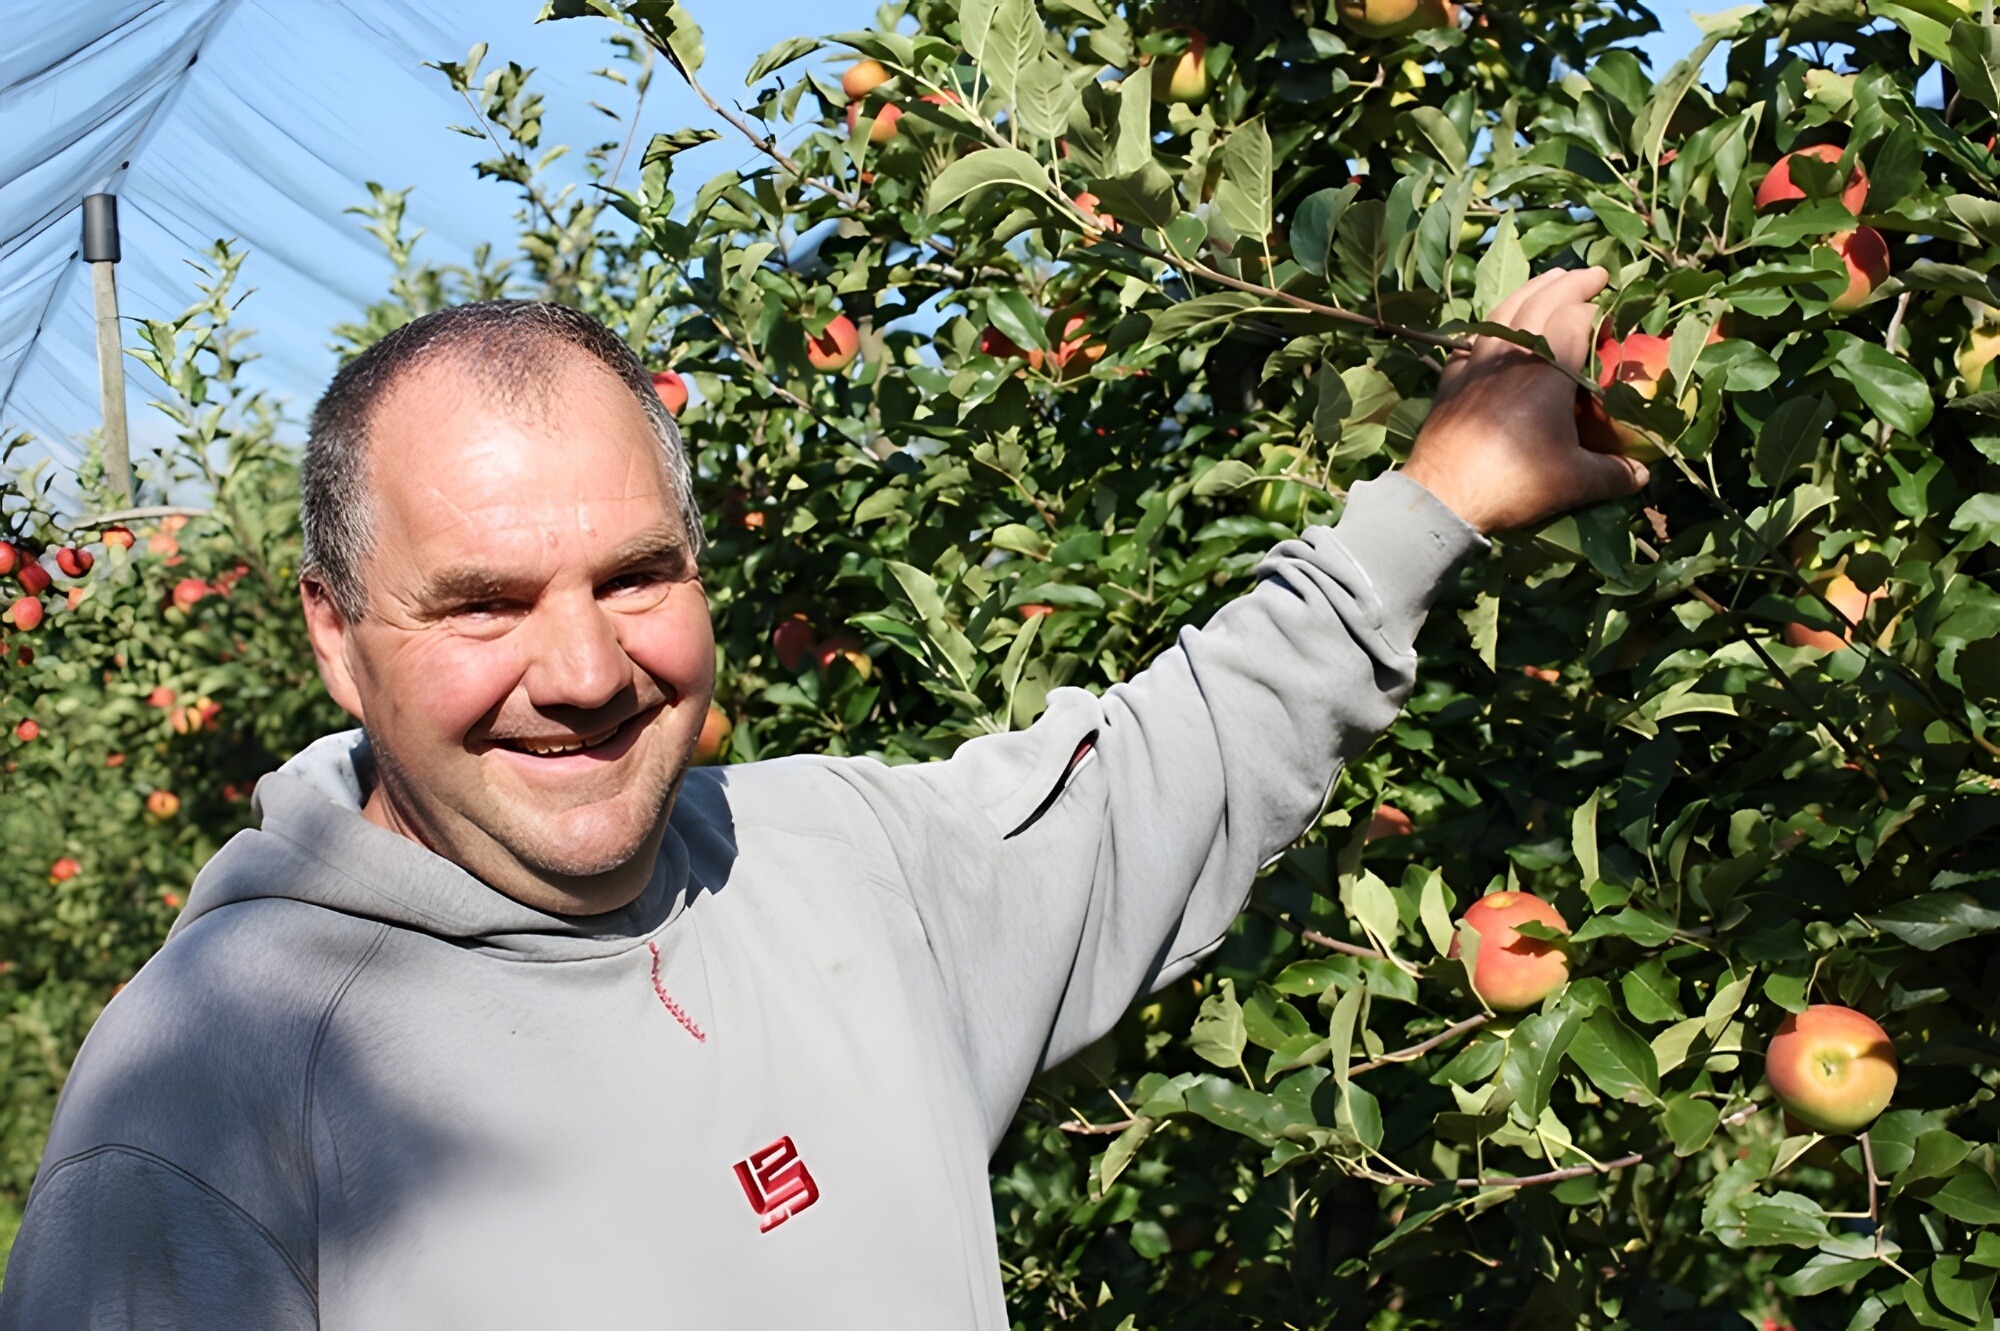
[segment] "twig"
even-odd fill
[[[1402,1178],[1364,1173],[1359,1176],[1377,1181],[1424,1186],[1450,1186],[1463,1189],[1515,1188],[1545,1185],[1604,1173],[1638,1164],[1671,1149],[1672,1143],[1664,1143],[1645,1151],[1632,1153],[1591,1165],[1568,1167],[1525,1176],[1486,1176],[1450,1179]],[[1759,1106],[1751,1105],[1721,1119],[1717,1128],[1737,1126],[1759,1111]]]
[[[1386,1066],[1411,1061],[1459,1035],[1475,1030],[1494,1019],[1491,1013],[1481,1013],[1449,1026],[1436,1034],[1416,1044],[1349,1067],[1348,1072],[1349,1077]]]
[[[1411,1061],[1456,1036],[1478,1028],[1493,1019],[1490,1014],[1483,1013],[1457,1023],[1416,1044],[1349,1067],[1346,1074],[1351,1077],[1389,1065]],[[1063,1131],[1075,1135],[1113,1135],[1130,1127],[1141,1116],[1133,1115],[1119,1121],[1102,1124],[1090,1124],[1075,1120],[1056,1125]]]
[[[870,211],[867,201],[832,184],[809,175],[796,161],[777,147],[775,139],[759,132],[741,115],[724,107],[711,96],[683,63],[662,34],[655,32],[649,24],[635,15],[634,20],[657,50],[663,54],[692,90],[712,111],[738,130],[760,151],[783,168],[803,185],[813,186],[858,212]]]
[[[174,505],[159,505],[124,509],[77,519],[71,526],[73,530],[99,529],[128,521],[174,516],[181,516],[191,518],[209,516],[211,511],[205,508]]]
[[[1339,940],[1302,925],[1285,915],[1259,903],[1253,903],[1252,909],[1293,931],[1303,940],[1334,952],[1366,959],[1390,960],[1383,952]]]
[[[1878,1193],[1879,1181],[1876,1173],[1870,1135],[1866,1130],[1859,1134],[1868,1191],[1868,1218],[1870,1222],[1874,1256],[1882,1257]]]

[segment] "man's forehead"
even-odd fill
[[[579,489],[666,495],[668,472],[664,450],[643,406],[622,379],[582,350],[566,347],[560,357],[540,360],[533,372],[511,373],[507,358],[487,358],[456,350],[412,365],[384,392],[370,425],[370,479],[376,491],[428,504],[449,495],[505,496],[529,503]]]

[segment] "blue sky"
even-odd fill
[[[489,63],[513,59],[536,67],[547,102],[545,141],[582,145],[603,139],[612,127],[589,102],[628,109],[631,97],[590,73],[609,63],[608,25],[595,20],[534,25],[541,0],[256,0],[184,0],[183,12],[211,9],[217,18],[194,67],[174,70],[174,86],[131,153],[131,170],[103,178],[80,175],[74,195],[110,184],[120,193],[127,252],[119,271],[124,316],[169,317],[192,298],[187,261],[216,236],[237,236],[251,250],[243,281],[257,290],[240,309],[264,357],[252,374],[301,415],[334,366],[326,331],[385,289],[389,269],[378,248],[342,210],[365,199],[368,179],[396,189],[414,185],[408,221],[427,232],[421,251],[439,262],[462,262],[482,239],[511,248],[513,199],[506,189],[473,176],[482,145],[448,129],[466,110],[424,60],[460,60],[475,40],[490,43]],[[12,385],[0,427],[26,425],[61,458],[74,455],[73,436],[96,422],[87,278],[73,262],[48,292],[36,349],[12,372],[0,359],[0,389]],[[865,28],[875,12],[868,0],[688,0],[706,32],[705,86],[724,102],[744,94],[743,73],[761,50],[788,34]],[[644,109],[639,136],[684,125],[721,126],[669,70],[661,69]],[[734,134],[681,159],[676,176],[692,183],[756,157]],[[1665,31],[1646,45],[1662,69],[1699,39],[1686,10],[1661,7]],[[38,0],[0,0],[0,30],[18,33],[62,25]],[[135,442],[160,438],[160,418],[143,405],[154,390],[134,367],[131,396]],[[34,214],[33,181],[21,175],[0,183],[0,220]],[[0,297],[26,286],[22,263],[0,248]],[[28,115],[0,77],[0,138]],[[139,0],[92,0],[106,12],[118,7],[146,20],[159,11]],[[53,100],[67,110],[90,81],[89,64]],[[48,240],[69,247],[74,213],[49,225]]]

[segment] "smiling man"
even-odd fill
[[[1569,377],[1497,340],[1454,358],[1407,467],[1354,488],[1341,522],[1276,547],[1250,592],[1103,696],[1060,689],[1033,728],[969,742],[948,762],[901,767],[815,757],[688,771],[715,665],[686,460],[637,360],[614,336],[579,313],[499,301],[436,313],[395,331],[340,372],[315,414],[305,470],[305,611],[326,687],[362,728],[322,740],[258,786],[259,829],[234,838],[204,870],[166,946],[103,1013],[68,1081],[0,1299],[0,1327],[1005,1327],[985,1164],[1033,1075],[1106,1031],[1136,997],[1193,968],[1241,909],[1256,870],[1312,822],[1337,771],[1390,721],[1414,679],[1413,640],[1438,583],[1481,534],[1637,488],[1644,468],[1578,446]],[[1603,273],[1538,277],[1494,313],[1582,365]]]

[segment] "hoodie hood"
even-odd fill
[[[258,782],[252,804],[260,826],[235,835],[198,875],[170,938],[210,912],[242,902],[271,898],[292,900],[526,960],[552,961],[609,955],[639,945],[673,918],[683,904],[688,873],[687,849],[670,826],[648,886],[632,904],[602,915],[570,917],[546,913],[516,901],[418,843],[367,820],[360,812],[373,782],[373,759],[365,734],[357,729],[322,738]]]

